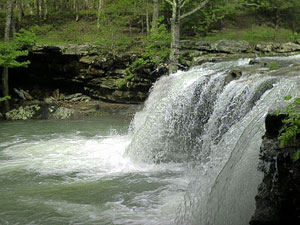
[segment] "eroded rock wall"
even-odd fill
[[[79,92],[84,93],[96,99],[118,103],[139,103],[145,100],[151,87],[153,82],[167,71],[158,69],[156,65],[152,64],[146,64],[133,74],[127,69],[135,60],[139,56],[134,54],[127,54],[117,55],[106,53],[104,56],[97,47],[89,45],[71,45],[66,47],[60,46],[35,46],[31,51],[29,57],[31,64],[27,69],[21,68],[12,71],[10,78],[11,87],[14,87],[33,90],[33,89],[44,90],[48,89],[53,90],[58,89],[62,92],[66,92],[70,94]]]
[[[293,161],[292,156],[296,150],[300,149],[300,146],[285,148],[280,148],[279,142],[278,140],[279,132],[282,126],[282,120],[286,116],[282,115],[277,116],[275,115],[269,115],[266,119],[266,133],[264,137],[260,152],[261,163],[259,169],[264,172],[264,179],[258,190],[259,192],[256,198],[256,210],[250,222],[250,225],[296,225],[300,224],[300,161]]]

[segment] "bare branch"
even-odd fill
[[[182,8],[186,5],[185,4],[189,2],[191,0],[184,0],[182,4],[181,3],[180,8]]]
[[[180,15],[180,19],[182,19],[190,15],[191,15],[199,10],[205,6],[209,1],[210,0],[206,0],[204,1],[200,4],[200,5],[189,12],[186,13],[181,16]]]

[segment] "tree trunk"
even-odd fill
[[[2,83],[3,89],[2,93],[4,97],[7,96],[9,96],[9,92],[8,77],[8,69],[6,66],[3,70],[2,77]],[[10,109],[9,101],[7,100],[5,101],[4,102],[4,106],[5,112],[9,111]]]
[[[33,13],[34,10],[33,9],[34,7],[32,3],[28,2],[27,1],[27,5],[29,9],[31,17],[32,16],[34,15],[34,11]]]
[[[146,23],[147,35],[149,35],[150,31],[149,16],[149,6],[148,8],[149,4],[149,0],[146,0]]]
[[[174,4],[172,7],[171,29],[171,40],[170,59],[170,64],[169,69],[170,73],[173,73],[177,71],[178,69],[179,59],[180,39],[180,8],[179,4]]]
[[[40,13],[40,0],[36,0],[35,3],[36,11],[36,15],[39,19]]]
[[[18,21],[21,22],[24,14],[23,5],[23,0],[17,0],[18,12]]]
[[[4,42],[9,42],[10,40],[10,36],[12,25],[13,8],[14,0],[8,0],[7,3],[7,12],[4,37]],[[8,69],[6,66],[3,70],[2,77],[3,96],[3,97],[8,96],[9,96],[9,92],[8,75]],[[4,102],[5,110],[5,111],[9,111],[10,109],[9,102],[7,101]]]
[[[16,25],[14,15],[12,12],[11,19],[11,36],[14,40],[16,36]]]
[[[10,35],[12,20],[13,8],[14,0],[8,0],[7,3],[7,11],[6,20],[5,29],[4,38],[4,42],[9,42],[10,40]]]
[[[97,28],[100,28],[101,26],[101,24],[103,16],[103,1],[105,0],[99,0],[98,9],[98,15],[97,24]]]
[[[280,10],[278,10],[280,9],[276,10],[275,19],[275,26],[276,32],[278,30],[280,21]]]
[[[41,0],[42,17],[44,21],[45,20],[47,19],[47,0]]]
[[[157,29],[158,25],[159,11],[159,0],[153,0],[153,12],[152,25],[152,29]]]
[[[176,0],[170,1],[172,0],[166,0],[172,7],[171,29],[171,39],[170,58],[169,56],[170,62],[169,69],[170,73],[175,73],[178,69],[180,53],[180,23],[182,19],[193,14],[203,8],[210,0],[205,0],[201,1],[198,5],[188,12],[182,14],[181,16],[181,8],[183,8],[188,1]]]
[[[74,0],[75,9],[76,13],[76,19],[75,19],[77,23],[79,20],[79,4],[78,0]]]

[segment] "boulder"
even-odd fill
[[[280,53],[288,53],[293,52],[300,51],[300,44],[297,44],[290,42],[286,43],[284,43],[280,44],[278,48],[274,50],[277,52]]]
[[[75,110],[73,109],[62,107],[58,107],[54,113],[52,114],[51,114],[50,118],[55,119],[70,119],[75,112]]]
[[[61,51],[63,55],[79,55],[77,56],[83,55],[87,55],[92,53],[90,52],[96,53],[94,52],[93,51],[93,46],[89,44],[77,45],[78,44],[74,44],[70,45],[64,46],[61,47]]]
[[[211,48],[214,52],[227,53],[233,54],[236,53],[248,52],[250,49],[250,45],[248,42],[244,41],[225,40],[221,40],[216,42],[211,45]]]
[[[265,53],[269,53],[272,52],[276,49],[280,47],[280,44],[279,43],[267,42],[263,42],[259,44],[258,43],[255,47],[255,50]]]
[[[232,81],[236,79],[238,79],[242,76],[243,72],[242,70],[238,69],[234,69],[231,71],[227,74],[226,74],[225,78],[225,82],[226,84],[231,82]]]

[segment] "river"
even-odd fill
[[[0,200],[0,224],[104,224],[173,224],[178,206],[182,200],[187,183],[185,172],[183,165],[171,163],[158,165],[142,163],[134,163],[123,154],[130,141],[130,137],[127,133],[130,120],[115,116],[95,120],[73,121],[42,121],[4,122],[0,124]]]
[[[265,130],[265,118],[267,114],[287,104],[283,97],[290,95],[294,97],[299,96],[300,79],[299,78],[299,56],[288,57],[265,58],[268,62],[274,60],[283,67],[274,72],[265,66],[257,66],[247,59],[215,63],[207,63],[186,72],[178,72],[170,76],[162,77],[154,86],[143,110],[137,112],[132,122],[122,116],[112,116],[91,120],[3,122],[0,125],[0,224],[10,225],[57,224],[115,224],[164,225],[173,224],[184,225],[188,224],[201,225],[247,225],[255,211],[255,200],[263,175],[258,169],[260,148]],[[238,79],[232,75],[232,70],[241,70],[242,76]]]

